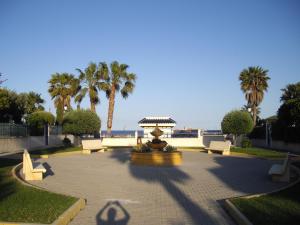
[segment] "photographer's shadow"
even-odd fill
[[[96,217],[96,219],[97,225],[127,225],[130,218],[130,216],[128,212],[126,210],[119,202],[120,201],[110,201],[100,210]],[[123,215],[121,219],[117,219],[117,214],[120,210]],[[107,215],[105,220],[105,212],[107,212],[106,215]]]

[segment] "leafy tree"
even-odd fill
[[[85,134],[94,134],[100,131],[101,123],[99,116],[98,118],[97,114],[89,110],[75,110],[67,113],[64,118],[63,123],[63,132],[66,134],[72,134],[78,136]]]
[[[79,91],[75,98],[75,102],[77,102],[78,103],[77,108],[78,110],[80,108],[80,104],[83,99],[86,95],[87,93],[89,94],[90,104],[90,108],[92,112],[96,112],[96,106],[100,101],[98,94],[98,91],[103,89],[102,88],[104,83],[103,83],[102,79],[104,79],[103,75],[107,73],[103,73],[102,63],[101,65],[100,63],[98,67],[95,63],[90,63],[87,68],[83,71],[80,69],[75,69],[80,73],[79,75],[79,79],[81,83],[82,86]],[[102,73],[100,72],[100,68],[102,68]]]
[[[73,75],[66,73],[55,73],[48,82],[50,86],[48,90],[53,100],[54,98],[54,104],[57,110],[57,121],[60,125],[61,124],[63,119],[65,109],[66,110],[70,110],[71,108],[71,98],[76,95],[78,91],[80,88],[79,84],[79,80],[74,77]]]
[[[114,110],[116,93],[120,91],[122,96],[122,97],[126,99],[133,91],[135,86],[136,76],[134,73],[128,73],[127,70],[129,66],[125,64],[120,64],[116,61],[115,61],[110,64],[110,69],[108,69],[108,66],[104,63],[102,63],[100,68],[100,72],[105,79],[106,83],[102,85],[102,89],[106,91],[106,95],[109,100],[109,104],[107,124],[107,133],[109,134],[111,133],[113,118],[113,114]]]
[[[31,135],[38,135],[43,134],[43,131],[45,124],[50,124],[48,125],[54,124],[55,120],[55,118],[50,112],[42,111],[37,111],[30,114],[28,115],[26,119],[26,121],[30,128],[30,131]]]
[[[44,100],[41,96],[41,94],[36,93],[32,91],[28,93],[20,93],[19,96],[19,100],[20,104],[22,104],[24,108],[25,114],[30,114],[36,111],[43,111],[44,109],[43,105],[45,101]]]
[[[221,123],[221,127],[224,134],[233,134],[234,136],[234,141],[236,145],[236,139],[239,135],[246,134],[250,133],[253,129],[254,125],[253,121],[251,117],[248,112],[243,111],[235,110],[226,114],[223,119]]]
[[[17,93],[8,89],[4,88],[0,88],[0,122],[6,122],[13,121],[16,123],[21,123],[22,118],[24,114],[24,109],[23,104],[20,104],[19,97]]]
[[[281,102],[285,103],[289,101],[290,100],[296,99],[300,99],[300,82],[298,82],[294,84],[289,84],[283,89],[280,90],[283,92],[281,98]]]
[[[281,102],[283,102],[283,103],[278,110],[277,114],[278,116],[278,122],[284,126],[287,127],[300,127],[300,82],[298,82],[294,84],[289,84],[283,89],[282,90]]]
[[[261,67],[257,66],[255,67],[249,67],[241,72],[239,77],[241,88],[241,90],[245,93],[245,97],[247,101],[248,106],[250,106],[252,111],[252,117],[255,125],[257,121],[257,108],[262,101],[264,96],[264,92],[267,91],[268,85],[268,80],[271,79],[267,76],[268,70],[265,70]]]

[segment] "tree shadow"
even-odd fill
[[[110,158],[115,159],[120,162],[122,163],[126,163],[130,161],[130,151],[131,153],[130,149],[124,150],[123,149],[121,150],[113,149],[110,153]]]
[[[12,167],[16,165],[22,161],[20,160],[4,158],[0,158],[0,202],[2,201],[10,195],[15,193],[17,188],[16,183],[13,179],[11,173],[11,171]]]
[[[145,181],[150,183],[155,182],[160,184],[185,212],[191,221],[195,224],[216,224],[212,214],[210,215],[203,209],[192,199],[185,194],[181,189],[176,186],[176,183],[180,184],[184,184],[188,180],[192,179],[189,175],[180,169],[180,167],[160,167],[144,166],[140,166],[129,164],[128,166],[131,174],[134,178]],[[112,153],[111,158],[115,159],[122,163],[124,163],[130,160],[130,152],[122,152],[121,151]]]
[[[236,191],[242,192],[244,194],[251,194],[264,192],[279,188],[287,184],[273,183],[268,175],[268,171],[273,163],[268,160],[255,158],[235,157],[227,157],[221,156],[215,155],[217,156],[212,156],[214,161],[218,166],[211,168],[207,170],[220,180],[225,185]]]
[[[130,219],[130,215],[129,214],[126,210],[120,203],[119,201],[109,201],[98,213],[96,216],[96,219],[97,225],[127,225]],[[118,218],[118,212],[122,215],[121,218]],[[106,216],[105,215],[106,212]]]

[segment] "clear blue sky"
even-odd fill
[[[67,1],[28,1],[0,0],[0,70],[8,80],[4,86],[19,92],[33,91],[41,93],[46,102],[46,109],[55,112],[53,104],[47,91],[49,77],[56,72],[76,73],[75,68],[85,68],[89,62],[105,61],[109,63],[114,60],[130,65],[129,71],[136,73],[138,77],[135,92],[126,100],[117,97],[114,119],[113,129],[136,129],[138,121],[145,116],[152,115],[170,116],[177,121],[177,128],[188,127],[210,129],[218,129],[225,113],[243,106],[246,102],[239,86],[238,76],[243,68],[257,65],[269,70],[270,81],[269,88],[261,105],[262,118],[275,114],[280,104],[281,88],[300,80],[300,2],[296,0],[264,0],[190,1],[89,1],[85,0]],[[101,92],[101,104],[97,106],[97,112],[102,120],[102,128],[106,128],[107,108],[107,100]],[[87,99],[83,103],[84,108],[89,106]]]

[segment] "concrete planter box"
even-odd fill
[[[160,152],[156,151],[154,152],[145,153],[137,152],[132,152],[131,155],[131,162],[133,165],[137,165],[156,166],[177,166],[182,164],[182,154],[180,151],[170,152]]]

